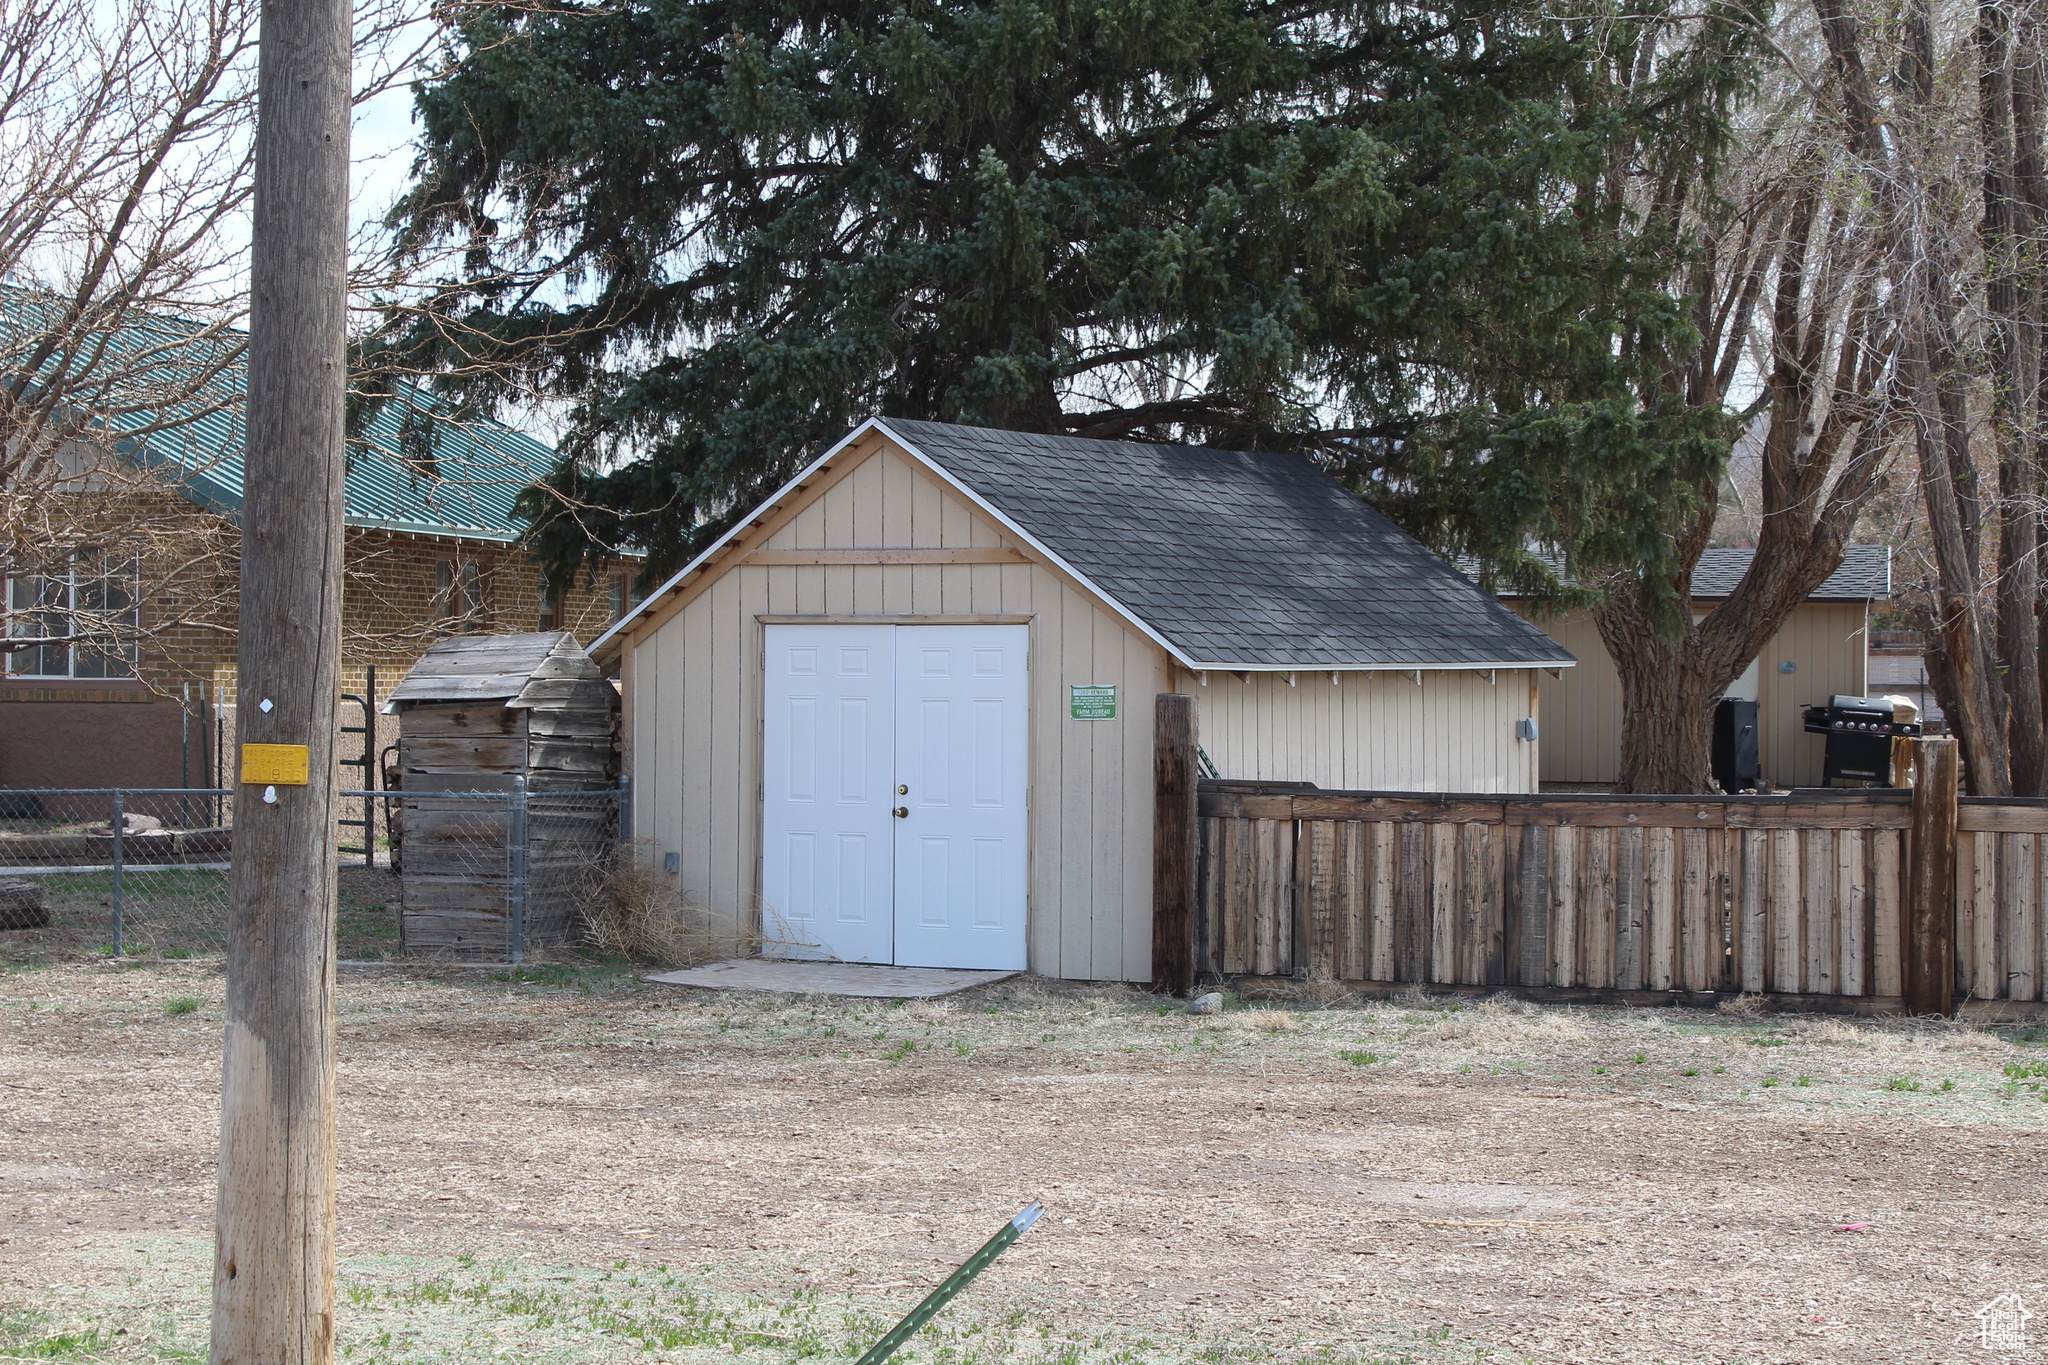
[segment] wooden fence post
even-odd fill
[[[1197,800],[1197,734],[1196,699],[1186,694],[1158,694],[1155,704],[1155,848],[1154,852],[1152,985],[1155,990],[1185,995],[1193,991],[1195,962],[1193,945],[1198,849]]]
[[[1922,738],[1914,741],[1914,779],[1903,955],[1905,1005],[1911,1014],[1954,1015],[1956,909],[1955,904],[1955,848],[1958,818],[1958,755],[1956,741],[1950,738]]]

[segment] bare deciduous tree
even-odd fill
[[[1800,67],[1812,31],[1783,16],[1768,30],[1745,27],[1748,18],[1729,12],[1696,29],[1613,26],[1633,41],[1616,45],[1609,66],[1617,83],[1658,64],[1687,60],[1688,45],[1721,42],[1730,28],[1761,48],[1762,78],[1733,118],[1735,146],[1723,157],[1689,156],[1651,145],[1607,173],[1608,193],[1627,197],[1641,230],[1674,243],[1669,292],[1693,303],[1693,344],[1667,357],[1659,394],[1748,429],[1758,475],[1747,517],[1754,531],[1754,557],[1733,594],[1696,618],[1690,583],[1723,509],[1720,467],[1702,463],[1691,511],[1670,525],[1678,573],[1668,585],[1622,569],[1593,585],[1604,591],[1594,618],[1622,684],[1623,714],[1619,785],[1630,792],[1684,792],[1710,789],[1712,720],[1716,702],[1814,588],[1838,568],[1862,510],[1880,486],[1882,464],[1898,433],[1888,402],[1898,327],[1880,297],[1876,216],[1840,170],[1821,92]]]
[[[9,584],[0,601],[9,671],[96,677],[136,675],[139,654],[231,656],[239,530],[198,496],[213,466],[239,450],[258,4],[249,0],[0,0],[0,569]],[[416,78],[436,53],[448,7],[423,0],[369,0],[356,8],[355,97],[359,104]],[[373,219],[352,252],[351,292],[366,315],[432,308],[430,274],[441,262],[391,256]],[[438,401],[386,364],[372,385],[444,423],[454,420]],[[425,459],[420,476],[450,484],[464,478]],[[404,424],[431,452],[430,421]]]
[[[1836,135],[1849,166],[1879,213],[1886,306],[1900,320],[1899,384],[1917,457],[1929,577],[1911,596],[1928,634],[1928,669],[1962,747],[1971,789],[1979,794],[2036,796],[2048,791],[2048,741],[2043,722],[2040,610],[2043,250],[2048,197],[2043,168],[2044,47],[2035,14],[2025,6],[1994,0],[1969,8],[1918,0],[1866,14],[1849,0],[1814,0],[1837,102]]]
[[[220,620],[232,540],[175,498],[138,453],[154,440],[211,415],[222,401],[220,379],[241,361],[240,224],[248,199],[250,83],[256,9],[252,0],[3,0],[0,9],[0,545],[12,577],[7,634],[36,641],[35,672],[85,650],[91,677],[129,672],[145,618],[159,631],[207,626]],[[177,605],[146,617],[135,609],[141,598]]]

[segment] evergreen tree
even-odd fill
[[[558,578],[628,542],[649,549],[658,576],[871,412],[1058,432],[1311,452],[1445,552],[1478,555],[1491,580],[1555,587],[1545,549],[1582,563],[1669,564],[1671,510],[1712,491],[1729,436],[1719,412],[1690,407],[1662,382],[1691,336],[1684,302],[1660,288],[1682,243],[1631,204],[1634,158],[1653,140],[1711,157],[1733,65],[1679,66],[1619,98],[1595,74],[1610,24],[1477,3],[1291,5],[1252,0],[909,0],[890,9],[837,0],[593,0],[462,12],[452,74],[418,93],[424,148],[415,189],[394,216],[409,249],[466,241],[468,274],[425,321],[398,313],[379,348],[483,402],[524,387],[571,400],[569,434],[552,490],[528,495],[534,546]]]

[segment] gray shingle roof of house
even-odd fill
[[[1809,595],[1808,601],[1862,601],[1886,599],[1891,595],[1891,548],[1881,545],[1853,545],[1846,548],[1841,566]],[[1732,593],[1754,558],[1753,549],[1710,549],[1704,552],[1695,572],[1692,591],[1693,599],[1723,599]]]
[[[880,426],[953,477],[1198,666],[1279,668],[1526,667],[1575,663],[1571,653],[1476,586],[1302,456],[1070,438],[884,418]]]
[[[1891,550],[1884,545],[1853,545],[1845,548],[1843,564],[1808,596],[1809,601],[1866,601],[1887,599],[1891,594]],[[1695,570],[1691,595],[1694,600],[1718,600],[1730,596],[1753,561],[1755,550],[1743,548],[1705,550]],[[1461,562],[1461,569],[1468,578],[1476,578],[1477,566]],[[1517,593],[1503,592],[1503,597],[1516,598]]]

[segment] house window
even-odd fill
[[[559,588],[549,587],[544,579],[540,590],[541,602],[539,629],[544,632],[562,629],[561,595]]]
[[[610,577],[610,619],[615,621],[624,615],[629,604],[629,576],[625,574],[615,574]]]
[[[444,561],[436,563],[435,607],[440,626],[445,633],[460,634],[478,631],[483,627],[483,606],[480,565],[473,561]]]
[[[84,551],[61,572],[13,573],[6,579],[7,637],[12,642],[32,642],[8,648],[5,670],[10,676],[95,679],[135,677],[138,652],[135,640],[140,625],[138,567],[132,560],[105,564],[94,551]]]

